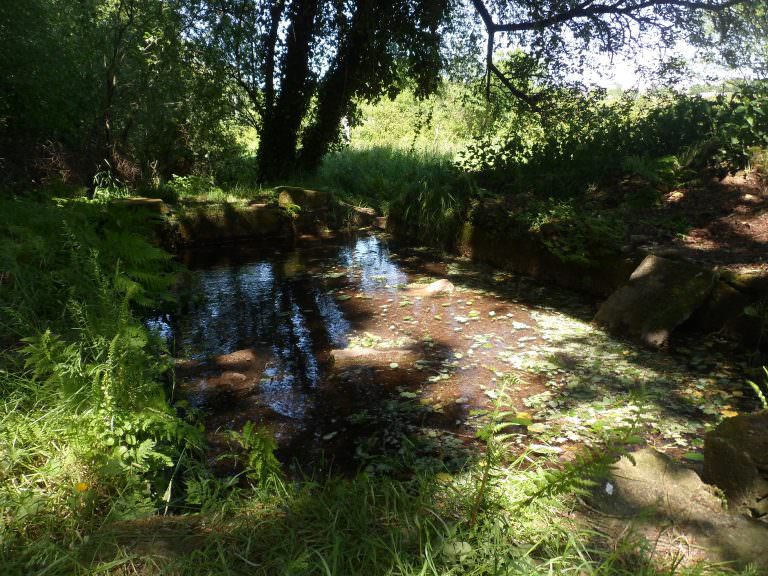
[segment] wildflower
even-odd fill
[[[82,493],[88,490],[89,487],[87,483],[83,482],[79,482],[75,485],[75,489],[78,493]]]

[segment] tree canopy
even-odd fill
[[[541,104],[532,83],[531,70],[561,79],[584,67],[596,52],[636,51],[640,45],[672,46],[682,40],[733,66],[747,66],[757,74],[766,74],[766,0],[473,0],[203,0],[90,0],[74,4],[60,0],[34,0],[0,6],[0,156],[8,171],[40,178],[40,165],[46,174],[77,174],[87,183],[95,173],[105,170],[129,181],[169,178],[211,158],[233,144],[231,125],[251,125],[258,135],[257,174],[262,181],[275,180],[297,169],[311,171],[338,141],[343,118],[354,118],[359,103],[394,96],[408,86],[420,98],[434,92],[446,76],[474,78],[482,67],[485,42],[486,93],[493,79],[532,109]],[[511,47],[521,56],[502,65],[494,59],[494,52]]]
[[[760,37],[758,30],[745,24],[760,4],[743,0],[551,0],[546,2],[486,0],[417,2],[364,0],[331,2],[271,0],[197,1],[189,9],[195,38],[207,48],[209,57],[223,66],[247,97],[245,117],[260,131],[259,173],[265,180],[275,179],[298,166],[312,170],[337,139],[342,118],[354,112],[355,102],[395,95],[410,81],[419,96],[435,91],[455,44],[467,39],[481,21],[487,34],[486,57],[488,87],[493,76],[521,100],[534,107],[536,98],[525,91],[514,71],[502,72],[492,59],[499,47],[515,46],[555,76],[584,66],[586,57],[598,51],[614,53],[650,42],[669,47],[682,40],[705,49],[727,46],[734,35],[743,41]],[[741,54],[759,52],[758,40],[752,40],[753,50],[741,50]]]

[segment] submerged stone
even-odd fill
[[[400,366],[409,366],[421,358],[417,352],[410,350],[399,350],[395,349],[385,350],[378,350],[361,346],[337,350],[333,350],[329,353],[336,369],[344,369],[352,367],[367,367],[390,368],[392,364],[397,364]]]
[[[434,297],[452,294],[455,290],[455,285],[446,279],[441,279],[426,285],[415,285],[409,292],[410,295],[419,296]]]

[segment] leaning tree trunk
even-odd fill
[[[258,162],[259,176],[262,181],[271,181],[284,176],[295,166],[300,125],[308,107],[311,94],[310,71],[310,60],[312,41],[315,32],[316,20],[319,10],[319,0],[294,0],[290,12],[290,24],[287,34],[286,51],[282,65],[283,74],[279,93],[273,107],[265,108],[262,132],[258,152]]]
[[[342,118],[347,114],[352,97],[359,88],[363,71],[364,57],[366,49],[372,49],[367,44],[371,42],[369,27],[372,11],[371,0],[359,0],[348,34],[340,44],[337,54],[319,89],[316,115],[314,121],[307,129],[302,140],[300,163],[303,169],[309,171],[316,169],[323,157],[338,137]]]

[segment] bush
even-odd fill
[[[620,99],[610,99],[603,90],[584,92],[560,89],[551,93],[540,113],[509,110],[500,130],[477,135],[460,156],[459,163],[464,169],[476,174],[483,185],[498,192],[531,191],[541,197],[577,197],[628,172],[637,173],[655,184],[674,181],[676,170],[684,168],[700,169],[710,167],[723,173],[743,168],[749,163],[750,147],[768,145],[768,112],[764,109],[768,85],[757,82],[737,86],[729,96],[721,95],[712,100],[670,92],[663,92],[640,96],[626,92]]]

